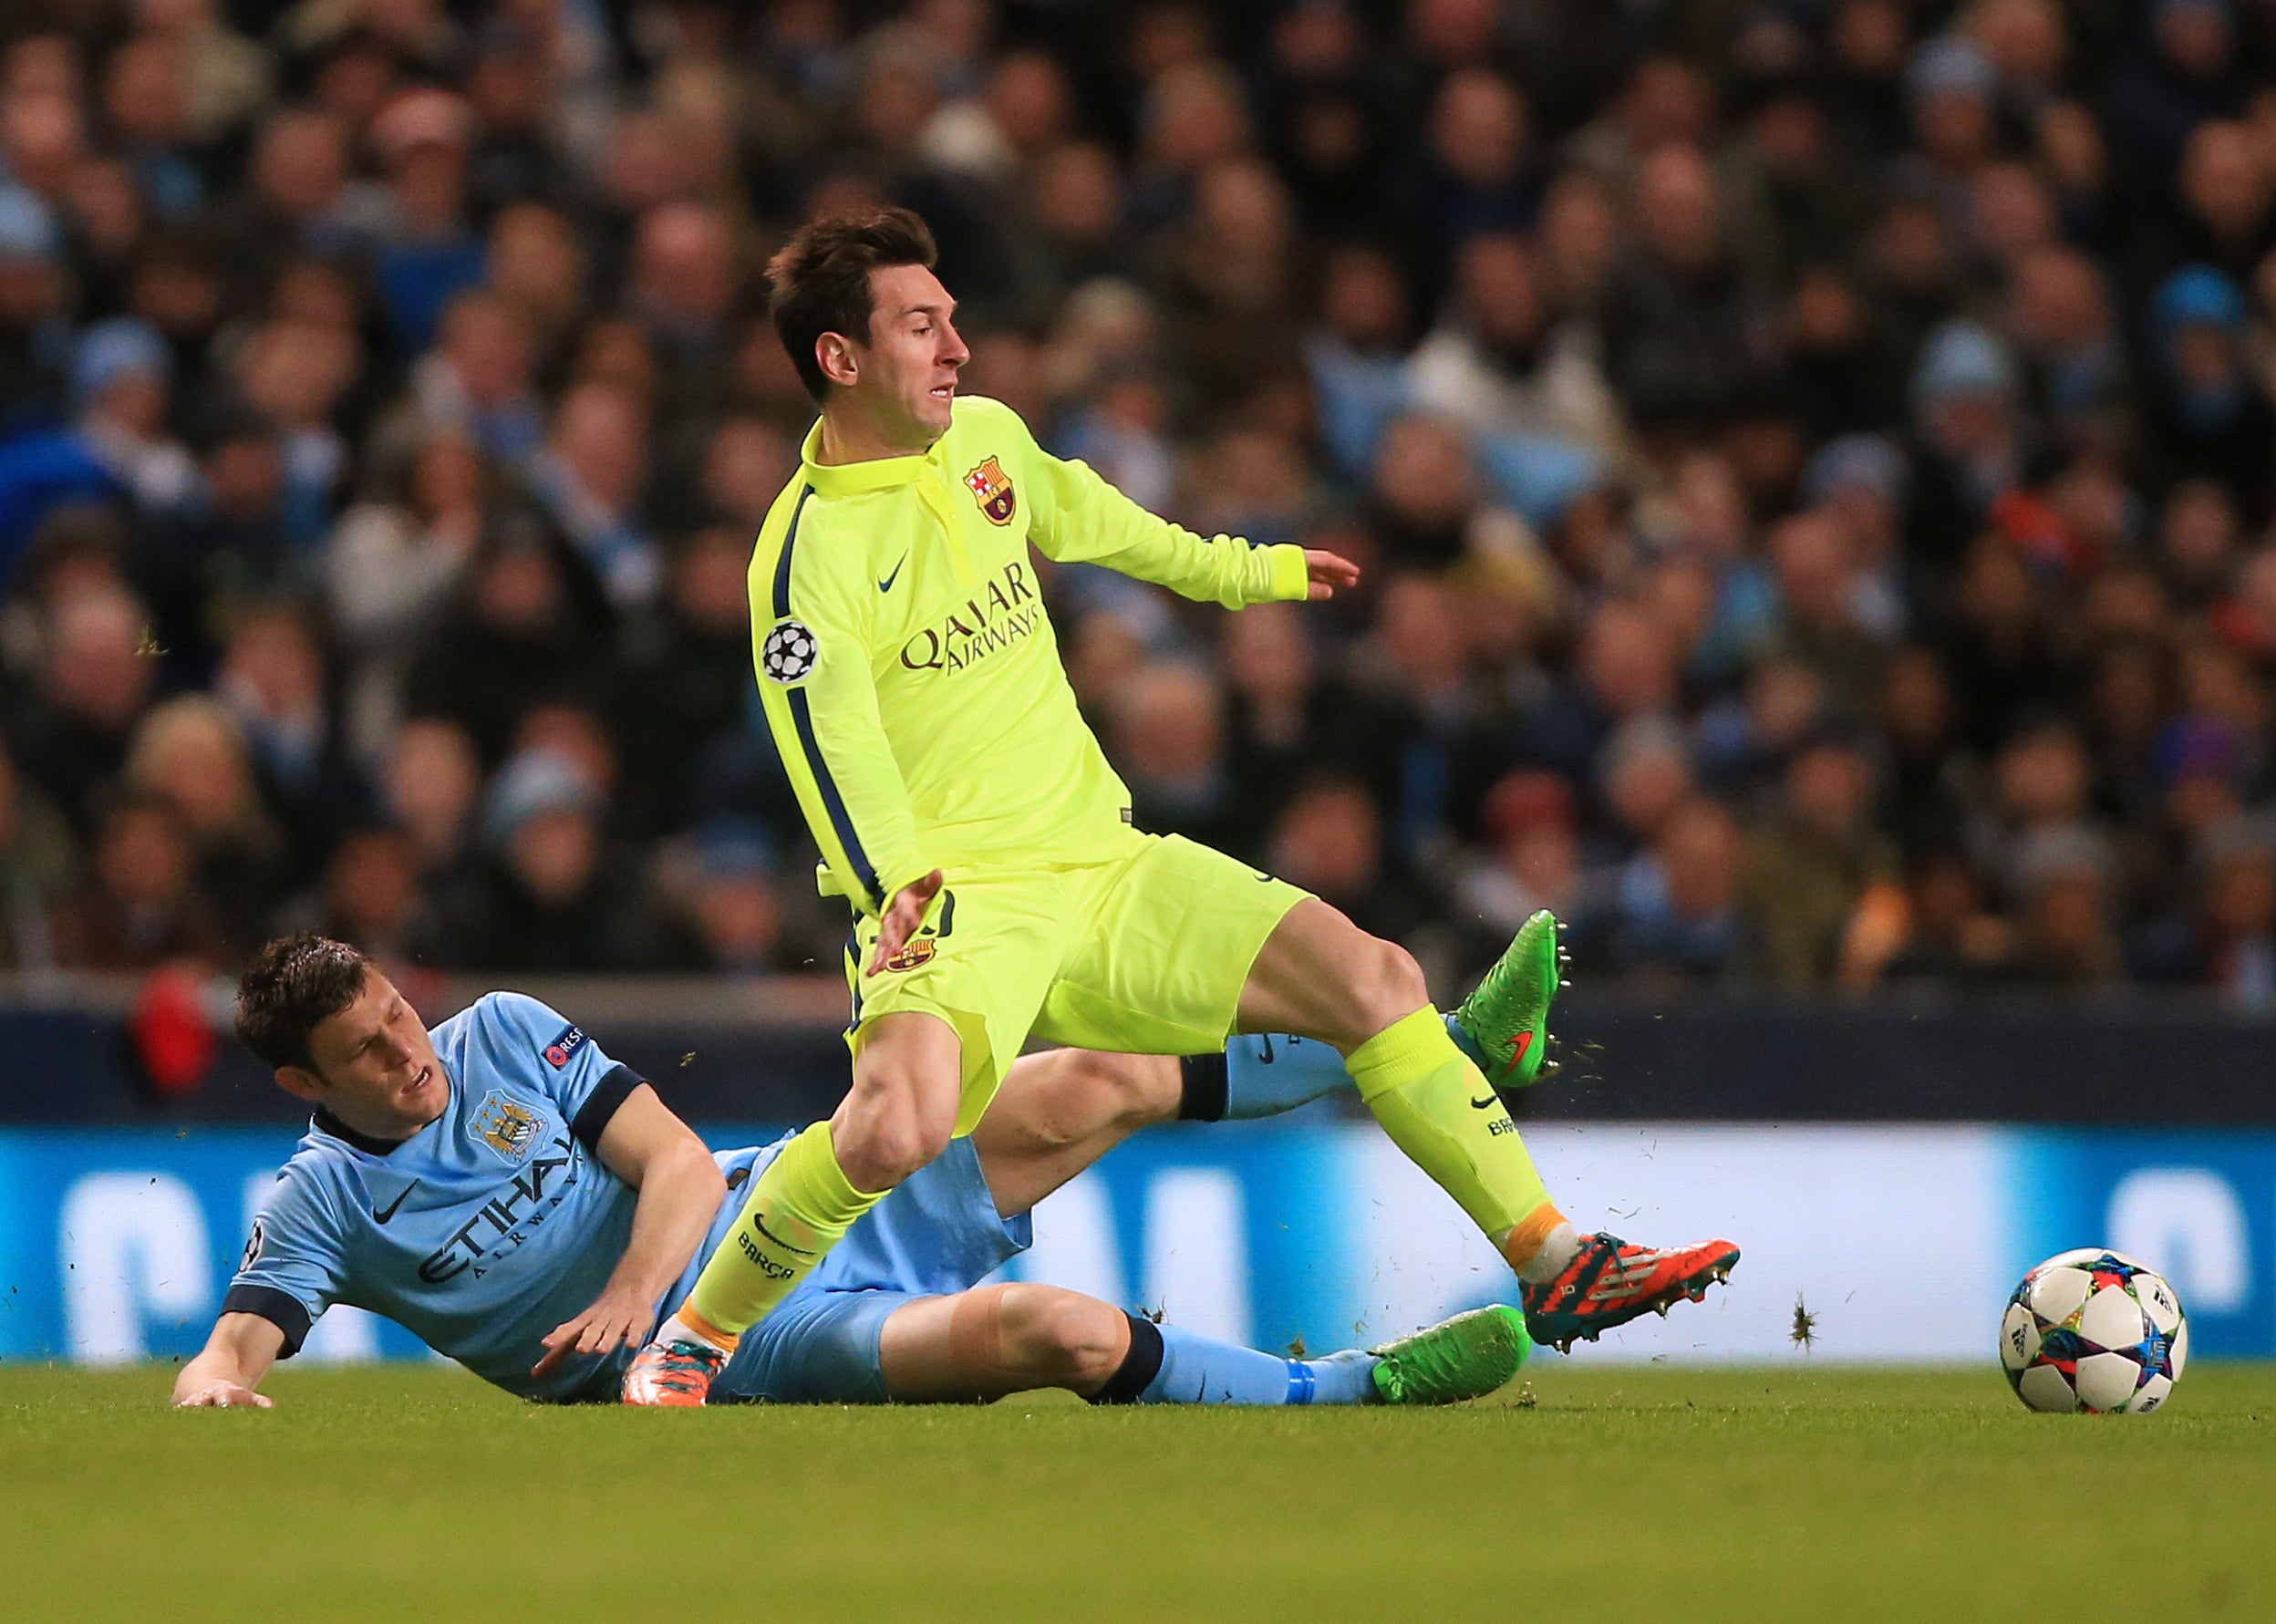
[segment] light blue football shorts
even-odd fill
[[[757,1402],[849,1403],[890,1402],[879,1359],[883,1326],[892,1311],[910,1300],[967,1290],[1032,1242],[1029,1216],[1003,1217],[998,1213],[970,1138],[958,1136],[937,1159],[900,1185],[854,1225],[805,1281],[745,1336],[709,1396],[713,1402]],[[754,1152],[723,1153],[719,1159],[725,1169],[748,1166],[752,1179],[786,1141]],[[748,1184],[740,1182],[723,1210],[731,1225]],[[715,1225],[702,1257],[724,1238],[727,1226]]]

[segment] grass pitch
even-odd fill
[[[171,1412],[160,1407],[171,1371],[0,1368],[0,1615],[11,1619],[559,1619],[691,1617],[765,1619],[1936,1619],[2276,1617],[2276,1575],[2261,1544],[2276,1498],[2276,1367],[2198,1365],[2165,1412],[2148,1418],[2035,1417],[2017,1405],[1997,1373],[1609,1367],[1544,1360],[1517,1388],[1481,1405],[1445,1411],[1091,1410],[1060,1394],[973,1408],[720,1410],[701,1414],[526,1407],[441,1368],[282,1371],[274,1412]]]

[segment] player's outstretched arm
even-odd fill
[[[283,1349],[284,1331],[271,1320],[257,1315],[233,1311],[220,1316],[204,1349],[180,1371],[171,1399],[175,1407],[272,1407],[274,1401],[256,1390]]]
[[[1227,534],[1205,538],[1143,509],[1082,461],[1060,459],[1043,450],[1017,415],[997,402],[973,402],[984,413],[999,414],[1015,439],[1015,481],[1029,502],[1029,540],[1047,556],[1058,562],[1091,562],[1170,589],[1187,598],[1236,609],[1250,604],[1324,597],[1358,581],[1357,567],[1325,552],[1309,552],[1289,543],[1258,547]]]
[[[728,1191],[724,1178],[703,1142],[644,1083],[626,1098],[600,1136],[597,1153],[610,1171],[638,1192],[631,1233],[624,1254],[595,1304],[542,1339],[546,1351],[532,1371],[542,1378],[570,1354],[606,1353],[620,1345],[638,1349],[649,1334],[657,1300],[690,1263]]]

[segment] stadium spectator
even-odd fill
[[[36,7],[0,36],[0,705],[15,808],[7,938],[21,959],[106,936],[98,958],[317,917],[438,963],[498,934],[500,897],[581,896],[579,963],[765,966],[834,959],[826,911],[785,881],[810,855],[771,746],[750,725],[748,543],[794,466],[812,410],[764,314],[763,253],[812,210],[889,196],[929,214],[976,352],[966,387],[1011,398],[1050,445],[1193,527],[1329,546],[1369,565],[1363,587],[1301,617],[1267,609],[1208,627],[1152,591],[1076,566],[1049,579],[1060,651],[1149,822],[1300,862],[1393,933],[1481,956],[1524,903],[1561,897],[1598,964],[1668,980],[2095,982],[2116,973],[2256,998],[2253,830],[2276,793],[2266,739],[2276,661],[2276,172],[2265,160],[2264,17],[2220,0],[2083,11],[2029,1],[1639,10],[1620,22],[1481,5],[1287,7],[1250,27],[1198,7],[1145,9],[1094,38],[998,5],[711,7],[677,26],[622,27],[482,1],[448,8],[144,7],[67,40]],[[132,789],[128,750],[147,713],[188,694],[222,705],[280,867],[240,872],[214,856],[236,813],[166,833]],[[594,791],[523,849],[477,832],[505,762],[534,752],[575,756]],[[91,869],[65,901],[54,854],[118,822],[131,907]],[[574,885],[578,818],[610,853]],[[157,857],[186,840],[199,877],[173,887]]]
[[[234,960],[232,945],[212,900],[196,885],[197,854],[171,802],[153,795],[129,793],[118,798],[104,814],[94,838],[88,874],[57,909],[54,922],[54,958],[57,967],[98,970],[145,970],[186,959],[214,974]]]
[[[501,973],[626,971],[647,967],[652,946],[640,937],[646,914],[623,875],[603,861],[604,794],[575,761],[542,748],[518,753],[502,767],[483,809],[481,853],[437,899],[430,950],[444,963]]]
[[[0,970],[40,970],[53,967],[52,913],[73,877],[77,856],[75,844],[62,816],[36,788],[21,779],[4,750],[0,750]]]
[[[147,625],[136,601],[116,586],[95,585],[73,594],[54,607],[45,632],[47,648],[34,688],[11,722],[11,750],[24,775],[51,797],[83,833],[94,824],[98,794],[123,766],[130,734],[151,696],[154,662],[144,655]]]

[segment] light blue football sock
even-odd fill
[[[1286,1113],[1337,1090],[1352,1086],[1341,1055],[1329,1044],[1283,1034],[1236,1036],[1226,1045],[1226,1120],[1247,1120]]]
[[[1164,1324],[1159,1327],[1162,1347],[1161,1368],[1136,1398],[1140,1403],[1195,1403],[1249,1405],[1347,1404],[1378,1401],[1371,1379],[1374,1357],[1352,1351],[1316,1360],[1288,1359],[1193,1334]]]
[[[1329,1044],[1286,1034],[1237,1035],[1228,1042],[1221,1057],[1195,1057],[1185,1062],[1186,1100],[1180,1114],[1191,1120],[1248,1120],[1287,1113],[1351,1083],[1341,1055]],[[1484,1060],[1451,1014],[1444,1018],[1447,1029],[1458,1046],[1483,1066]],[[1222,1103],[1215,1098],[1221,1085]]]

